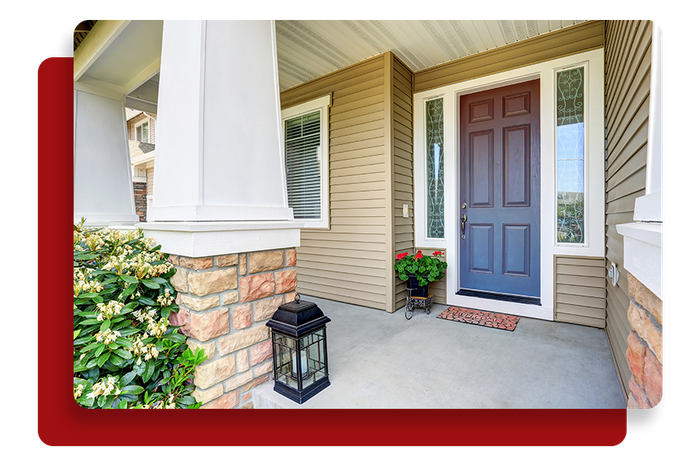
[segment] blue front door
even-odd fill
[[[466,292],[483,292],[511,297],[540,298],[540,164],[539,79],[492,90],[460,96],[460,232],[460,288]]]

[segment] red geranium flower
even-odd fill
[[[416,260],[422,258],[423,256],[420,250],[416,253],[415,258]]]

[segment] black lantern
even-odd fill
[[[298,293],[294,301],[281,305],[266,325],[271,328],[273,346],[274,390],[297,403],[302,404],[322,390],[330,385],[327,362],[326,324],[331,319],[326,317],[317,305],[311,302],[300,300]]]

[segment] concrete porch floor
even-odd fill
[[[301,406],[273,391],[273,382],[269,381],[256,388],[253,397],[255,408],[626,408],[626,402],[616,374],[607,338],[603,330],[590,327],[522,318],[513,332],[438,319],[437,315],[448,307],[435,304],[430,315],[418,309],[411,320],[405,320],[403,308],[392,314],[377,310],[303,295],[302,300],[315,302],[332,321],[327,326],[328,356],[330,385]]]

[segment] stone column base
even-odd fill
[[[657,405],[662,397],[662,369],[663,357],[662,334],[662,301],[636,278],[628,272],[628,288],[631,301],[627,316],[632,328],[627,340],[628,346],[626,353],[626,358],[632,374],[628,383],[630,391],[630,397],[628,403],[628,408],[651,408]]]
[[[251,389],[272,378],[272,345],[269,329],[265,324],[280,305],[294,299],[297,282],[296,273],[296,249],[292,248],[195,258],[171,255],[169,259],[178,269],[170,281],[178,292],[176,302],[180,308],[179,313],[170,315],[172,325],[178,325],[188,338],[187,343],[192,348],[203,348],[208,359],[196,369],[194,377],[195,390],[193,396],[203,404],[201,408],[253,408]]]

